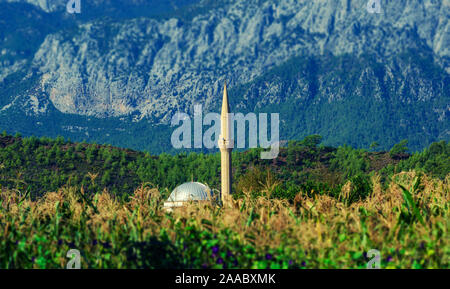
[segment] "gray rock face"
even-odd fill
[[[0,0],[0,3],[3,2],[15,3],[13,2],[22,3],[26,3],[34,5],[41,8],[43,10],[47,12],[49,12],[60,11],[65,9],[66,5],[69,0]]]
[[[221,87],[226,79],[233,86],[250,82],[267,70],[295,56],[331,53],[335,55],[350,54],[357,55],[368,53],[383,59],[411,48],[425,49],[433,52],[435,62],[450,73],[450,0],[411,0],[381,1],[382,14],[370,14],[366,9],[367,0],[341,0],[319,1],[279,0],[273,1],[238,0],[194,17],[190,20],[173,18],[162,20],[143,18],[113,22],[100,19],[79,25],[75,34],[66,35],[63,31],[48,35],[34,56],[31,69],[40,79],[39,85],[32,94],[45,95],[60,112],[100,117],[129,115],[133,113],[138,120],[148,116],[151,120],[167,122],[174,111],[189,111],[195,103],[202,103],[207,109],[220,98]],[[67,1],[26,0],[48,11],[56,10]],[[276,101],[270,91],[275,88],[268,87],[260,104]],[[36,95],[29,95],[32,108],[40,105]],[[424,87],[419,98],[430,97]],[[329,97],[331,102],[335,96],[332,92]]]

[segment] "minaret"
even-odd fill
[[[231,198],[232,177],[231,162],[231,153],[233,146],[233,140],[231,140],[230,126],[229,111],[230,111],[229,106],[227,90],[226,82],[225,84],[223,94],[223,99],[221,115],[221,134],[219,137],[219,146],[221,153],[221,196],[223,205],[226,205],[230,204]]]

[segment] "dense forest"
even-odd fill
[[[16,190],[22,194],[28,194],[34,198],[46,192],[55,191],[66,185],[81,187],[90,194],[98,193],[105,189],[121,198],[125,198],[141,185],[146,184],[156,187],[166,195],[178,185],[184,182],[193,180],[208,184],[211,188],[220,189],[220,155],[216,153],[209,154],[189,153],[151,155],[146,153],[104,145],[81,143],[73,143],[61,137],[55,139],[30,137],[22,138],[19,134],[13,137],[4,132],[0,137],[0,184],[3,188]],[[326,194],[334,196],[339,194],[343,185],[351,181],[356,201],[371,190],[370,178],[377,174],[383,183],[389,182],[393,173],[414,169],[442,179],[450,172],[450,145],[444,141],[434,143],[428,148],[421,152],[409,154],[406,140],[397,144],[388,152],[375,151],[377,144],[373,143],[370,150],[356,149],[346,146],[336,148],[320,145],[322,138],[318,135],[312,135],[298,141],[290,141],[286,147],[281,148],[278,158],[271,160],[263,160],[258,157],[262,149],[252,149],[245,152],[233,152],[233,171],[235,199],[247,192],[258,194],[265,192],[273,197],[293,200],[296,194],[301,191],[311,194]]]
[[[282,139],[297,139],[313,134],[321,134],[324,144],[333,146],[345,144],[359,148],[367,148],[375,140],[379,145],[379,149],[386,150],[403,139],[408,139],[410,151],[419,151],[439,140],[447,140],[448,123],[444,120],[448,115],[444,110],[441,117],[437,117],[435,108],[445,106],[449,101],[450,89],[448,75],[440,68],[432,64],[432,53],[420,50],[410,50],[382,62],[373,55],[365,54],[358,57],[351,55],[334,56],[330,55],[311,57],[295,57],[283,64],[270,70],[250,83],[236,87],[231,90],[231,107],[238,107],[246,112],[278,112],[282,120],[280,128]],[[414,93],[414,85],[421,82],[420,76],[430,82],[430,89],[436,89],[436,96],[426,102],[413,100],[418,98]],[[414,71],[420,71],[417,76],[408,78],[401,76],[401,73],[394,73],[399,79],[385,81],[396,67],[413,67]],[[396,91],[396,86],[400,83],[408,87],[409,91]],[[270,89],[272,95],[270,100],[265,99],[265,93]],[[366,72],[374,75],[361,81]]]

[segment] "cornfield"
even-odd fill
[[[81,268],[328,268],[366,268],[371,256],[366,253],[373,249],[380,251],[380,268],[449,268],[449,242],[447,234],[449,222],[449,174],[445,180],[436,179],[410,171],[394,175],[390,184],[382,185],[376,174],[372,179],[372,192],[366,198],[353,202],[346,202],[350,197],[352,183],[345,184],[338,198],[319,193],[311,197],[299,191],[293,203],[273,198],[267,193],[256,197],[247,192],[229,207],[218,207],[205,203],[192,203],[171,213],[164,211],[161,190],[149,185],[142,185],[127,200],[119,200],[106,190],[100,193],[86,192],[83,188],[66,186],[55,192],[49,192],[35,201],[19,191],[2,190],[0,196],[0,235],[0,268],[66,268],[68,261],[67,252],[71,249],[78,249],[81,255]]]

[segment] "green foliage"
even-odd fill
[[[390,151],[389,152],[391,157],[395,157],[404,154],[406,154],[408,150],[407,144],[408,142],[409,141],[405,139],[398,143],[394,145]]]
[[[74,144],[61,138],[54,140],[47,138],[15,138],[4,134],[0,139],[0,182],[4,199],[0,204],[2,218],[0,229],[8,235],[0,240],[0,268],[60,268],[66,259],[65,252],[72,247],[84,251],[83,260],[84,267],[95,268],[330,268],[348,267],[363,268],[366,263],[361,248],[374,248],[372,236],[384,233],[382,252],[387,256],[392,256],[396,261],[382,261],[382,267],[397,266],[419,268],[448,266],[442,258],[441,243],[429,239],[442,240],[446,232],[442,216],[448,211],[444,196],[430,195],[430,202],[441,202],[430,206],[423,202],[429,191],[444,187],[446,183],[436,184],[416,179],[409,188],[397,179],[394,184],[400,184],[404,203],[380,213],[379,209],[392,204],[388,199],[383,207],[359,208],[360,224],[349,232],[347,217],[354,213],[354,203],[372,198],[384,201],[384,192],[374,198],[371,176],[377,173],[391,175],[399,170],[411,168],[440,177],[448,175],[449,144],[445,142],[434,143],[427,149],[401,161],[391,158],[387,152],[369,152],[345,146],[337,148],[318,146],[320,138],[316,136],[298,141],[291,141],[275,160],[260,160],[259,149],[233,153],[234,196],[241,203],[234,215],[246,214],[242,219],[245,235],[222,225],[218,227],[213,223],[224,219],[217,208],[211,210],[210,217],[202,219],[174,217],[170,214],[162,215],[153,209],[144,213],[140,210],[160,203],[175,186],[192,178],[219,189],[220,156],[216,154],[183,153],[176,155],[162,154],[158,156],[113,147],[82,143]],[[257,223],[264,235],[278,232],[278,223],[290,217],[289,223],[298,226],[282,233],[294,232],[309,224],[323,223],[340,213],[326,211],[335,207],[333,202],[341,202],[340,210],[346,210],[337,222],[327,224],[332,242],[350,245],[352,249],[344,252],[330,248],[306,251],[297,241],[279,234],[275,239],[281,243],[269,248],[258,246],[254,234]],[[161,198],[142,198],[145,204],[134,210],[134,201],[142,199],[131,195],[143,183],[159,187]],[[35,209],[20,209],[35,203],[29,199],[43,200],[47,210],[56,209],[49,216],[25,220]],[[118,206],[127,222],[119,222],[119,216],[110,211],[109,202],[98,194],[106,188],[119,202],[132,202]],[[47,192],[65,192],[73,186],[77,189],[64,201],[57,201],[48,207],[41,196]],[[396,221],[387,227],[377,228],[382,225],[375,217],[376,214],[394,214],[386,220]],[[10,196],[19,194],[15,202],[19,209],[8,211]],[[416,233],[414,228],[419,225],[430,230],[425,237]],[[110,218],[95,230],[89,225],[106,217]],[[343,197],[343,184],[350,183],[348,194]],[[417,240],[423,240],[423,249],[417,249]],[[283,218],[276,217],[280,210],[286,210]],[[398,247],[407,248],[408,253],[397,251]],[[277,229],[265,230],[270,223]],[[20,218],[9,214],[20,211]],[[268,223],[260,224],[267,218],[274,218]],[[425,185],[429,185],[427,194],[423,194]],[[279,204],[287,204],[287,208],[280,208]],[[155,224],[163,224],[155,231]],[[82,210],[73,208],[82,204]],[[255,206],[260,200],[263,205]]]
[[[318,135],[313,135],[309,136],[306,136],[303,141],[300,142],[300,145],[303,145],[309,148],[313,148],[320,144],[323,138],[322,136]]]
[[[347,205],[360,200],[364,200],[372,191],[372,184],[369,176],[360,174],[351,178],[351,190],[349,195],[346,201]]]
[[[401,212],[405,215],[407,215],[407,219],[414,221],[416,220],[425,225],[424,221],[416,203],[413,197],[413,196],[418,190],[420,183],[420,177],[416,177],[413,184],[412,185],[410,190],[406,189],[403,185],[399,184],[402,190],[404,199],[405,201],[405,207],[407,207],[408,211],[406,212]]]
[[[344,177],[350,177],[365,173],[367,172],[369,167],[369,163],[365,156],[366,152],[363,150],[356,150],[346,145],[338,148],[335,154],[335,158],[331,160],[331,166],[332,168],[344,171]]]
[[[433,143],[426,149],[422,152],[416,153],[407,159],[403,160],[399,163],[396,171],[407,170],[417,170],[429,173],[442,179],[444,179],[450,171],[450,143],[443,141]]]
[[[17,189],[30,187],[33,199],[46,191],[55,191],[67,184],[83,186],[88,194],[93,194],[106,188],[111,192],[125,197],[130,194],[142,183],[150,183],[169,192],[181,183],[193,180],[203,182],[216,189],[220,189],[220,154],[181,153],[176,155],[162,154],[158,156],[114,147],[83,143],[74,144],[60,137],[54,140],[47,138],[16,138],[9,136],[0,136],[0,185],[6,188]],[[368,179],[373,172],[378,172],[386,182],[393,173],[403,170],[415,169],[444,179],[449,171],[449,145],[445,142],[434,143],[423,152],[414,154],[405,160],[397,160],[382,152],[369,152],[345,146],[334,148],[319,145],[320,136],[314,135],[298,141],[290,141],[287,148],[281,148],[279,156],[276,160],[260,160],[260,149],[233,153],[233,172],[235,197],[241,196],[244,191],[260,194],[262,192],[275,198],[283,198],[292,202],[297,194],[302,191],[312,196],[319,193],[337,197],[343,185],[350,180],[353,184],[354,192],[352,198],[356,200],[365,196],[365,192],[369,190]]]
[[[370,149],[375,150],[379,147],[379,143],[377,142],[372,142],[370,146]]]
[[[428,180],[423,186],[417,177],[409,190],[403,189],[404,203],[383,197],[387,192],[374,192],[366,203],[361,203],[356,208],[319,196],[310,200],[314,202],[302,201],[299,208],[277,200],[271,200],[265,197],[245,197],[238,206],[227,210],[211,206],[193,205],[187,211],[164,212],[161,207],[162,201],[158,191],[144,186],[129,200],[118,200],[105,193],[88,196],[74,187],[63,187],[56,193],[47,194],[37,202],[31,202],[26,195],[21,200],[12,192],[0,191],[0,210],[2,217],[0,228],[4,236],[0,241],[0,268],[6,269],[29,268],[64,268],[68,261],[66,254],[70,248],[81,250],[81,268],[174,269],[227,269],[244,268],[263,269],[334,268],[366,268],[369,258],[364,254],[375,247],[382,253],[381,268],[448,268],[445,222],[448,218],[448,207],[442,181]],[[431,194],[431,199],[427,204],[418,200]],[[395,203],[402,205],[401,215]],[[431,207],[438,207],[442,209],[433,212]],[[353,183],[357,186],[358,178],[354,178]]]

